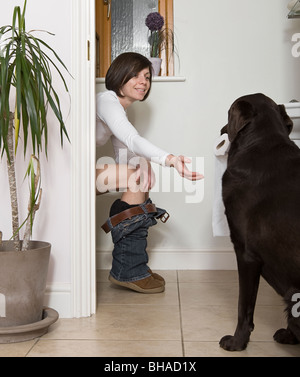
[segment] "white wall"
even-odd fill
[[[151,195],[154,202],[160,207],[166,208],[172,216],[167,224],[160,224],[150,230],[149,245],[151,267],[156,269],[181,268],[235,268],[235,262],[230,241],[227,237],[213,238],[211,225],[214,184],[214,158],[212,150],[213,143],[221,128],[227,121],[227,111],[233,101],[238,97],[249,93],[262,92],[271,97],[278,103],[285,103],[294,98],[300,100],[299,75],[300,68],[299,59],[293,58],[291,52],[292,45],[291,38],[294,33],[300,31],[300,20],[287,20],[287,1],[277,0],[228,0],[219,2],[192,0],[174,0],[175,18],[175,30],[180,59],[180,67],[176,66],[177,74],[186,78],[186,82],[154,82],[151,95],[145,103],[135,103],[129,114],[140,133],[159,146],[174,153],[197,157],[204,157],[205,167],[204,200],[199,204],[185,204],[186,193],[173,192],[169,193],[158,192]],[[110,235],[106,235],[100,228],[107,217],[110,205],[118,196],[106,195],[97,198],[97,236],[98,268],[106,268],[110,266],[112,245]],[[98,157],[111,153],[110,147],[98,148]],[[97,91],[105,90],[104,84],[98,83]]]
[[[48,161],[41,155],[43,196],[40,210],[37,212],[33,234],[33,239],[43,240],[52,243],[51,258],[48,277],[48,285],[63,284],[69,285],[71,281],[71,252],[70,248],[71,234],[71,156],[71,147],[66,141],[63,150],[60,145],[60,136],[58,124],[50,113],[49,118],[49,134]],[[46,30],[55,34],[54,36],[39,32],[35,34],[45,40],[58,54],[70,70],[71,64],[71,53],[72,49],[71,40],[71,8],[72,0],[61,1],[57,0],[28,0],[26,16],[26,30]],[[11,232],[9,197],[7,182],[6,164],[4,160],[0,163],[0,205],[1,211],[0,228],[3,232],[4,239],[10,238]],[[25,167],[28,162],[24,163],[23,153],[21,148],[18,155],[18,184],[21,190],[19,197],[21,213],[23,220],[28,202],[28,183],[23,181],[25,173]],[[59,94],[64,116],[66,120],[66,125],[71,138],[70,113],[71,101],[54,74],[55,88]],[[18,0],[10,1],[1,0],[0,25],[11,24],[14,6],[19,5],[23,8],[23,1]],[[66,74],[67,81],[70,89],[71,83],[71,78]]]
[[[214,158],[212,152],[212,144],[226,120],[228,108],[235,98],[246,93],[262,91],[278,102],[287,102],[293,98],[300,99],[299,78],[299,60],[291,56],[291,38],[293,33],[300,32],[300,20],[286,20],[286,2],[281,0],[251,0],[227,0],[219,3],[195,0],[175,0],[175,29],[180,57],[180,69],[178,75],[187,77],[185,82],[154,82],[151,97],[144,104],[136,103],[129,113],[140,133],[170,152],[205,158],[204,200],[199,204],[185,204],[185,193],[172,193],[157,192],[152,195],[153,201],[170,212],[171,218],[167,224],[161,224],[150,230],[149,245],[153,268],[231,268],[234,264],[234,257],[231,251],[230,241],[226,238],[212,238],[211,222],[214,179]],[[71,146],[67,142],[61,151],[59,132],[50,116],[51,131],[49,137],[49,159],[42,158],[43,199],[41,208],[36,216],[34,238],[51,242],[52,248],[48,285],[61,294],[62,307],[66,305],[63,287],[71,288],[71,190]],[[71,18],[72,0],[28,0],[27,17],[27,29],[43,29],[55,33],[54,37],[41,34],[55,49],[69,68],[71,67],[72,45]],[[98,268],[109,268],[112,246],[110,236],[101,231],[100,226],[105,220],[114,196],[103,196],[97,199],[97,234]],[[0,226],[5,238],[10,237],[10,215],[8,191],[6,185],[6,165],[0,162]],[[7,1],[1,0],[0,25],[10,24],[14,5],[23,5],[21,0]],[[72,134],[69,97],[58,87],[71,140]],[[24,187],[22,214],[27,206],[27,184],[22,184],[24,172],[18,174],[18,183]],[[97,151],[99,155],[109,154],[110,146]],[[103,84],[98,84],[97,90],[104,90]],[[167,170],[161,169],[160,174],[167,175]],[[23,160],[21,152],[17,159]],[[69,87],[72,79],[67,78]]]

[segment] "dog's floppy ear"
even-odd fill
[[[227,127],[229,126],[227,125],[226,125],[221,129],[220,134],[221,135],[222,135],[226,133],[228,133]]]
[[[289,135],[292,131],[293,127],[293,122],[289,116],[287,115],[286,110],[284,105],[278,105],[278,108],[281,116],[287,129]]]
[[[250,123],[255,116],[255,112],[252,104],[248,102],[243,100],[239,100],[232,105],[229,111],[228,123],[227,127],[229,140],[231,143],[237,135],[239,131],[243,129],[247,125]]]

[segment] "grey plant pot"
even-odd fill
[[[49,243],[37,241],[31,241],[28,252],[15,252],[13,246],[13,241],[3,241],[0,247],[0,344],[1,342],[1,329],[5,334],[8,330],[13,333],[15,328],[23,328],[28,325],[33,324],[35,328],[39,322],[45,319],[47,315],[43,308],[46,285],[51,246]],[[49,327],[48,321],[45,321]],[[15,342],[12,338],[11,342]],[[22,339],[23,341],[28,339]]]

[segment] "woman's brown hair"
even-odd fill
[[[145,68],[149,68],[150,76],[150,87],[143,100],[142,101],[146,100],[149,95],[151,89],[152,79],[152,63],[144,56],[138,53],[132,52],[126,52],[118,56],[112,63],[106,75],[105,83],[107,90],[111,90],[115,92],[118,96],[122,98],[121,89],[129,80],[135,76]]]

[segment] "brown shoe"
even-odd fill
[[[140,293],[145,293],[149,294],[156,293],[160,293],[164,291],[165,289],[164,284],[159,280],[155,279],[152,275],[146,278],[137,281],[131,282],[125,282],[119,281],[115,279],[110,275],[109,276],[109,280],[113,283],[117,285],[125,287]]]
[[[163,277],[160,275],[156,273],[153,273],[151,269],[149,269],[148,272],[156,279],[160,281],[165,285],[165,281]]]

